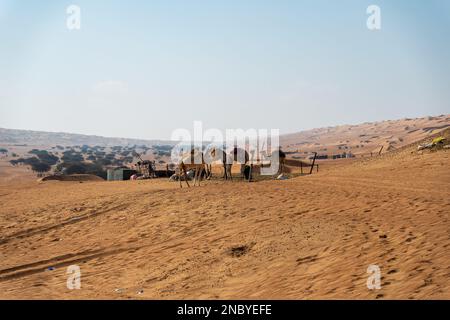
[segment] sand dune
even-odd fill
[[[174,298],[331,299],[340,298],[363,299],[450,299],[450,154],[448,150],[418,153],[414,145],[380,157],[325,164],[319,173],[283,181],[272,180],[252,183],[211,181],[200,187],[179,189],[178,184],[162,180],[76,183],[68,182],[4,184],[0,186],[0,253],[0,298],[60,298],[163,299]],[[66,267],[79,264],[82,274],[82,290],[67,290],[66,285]],[[366,288],[367,268],[372,263],[381,268],[382,287],[379,291]]]
[[[371,152],[376,154],[380,151],[385,152],[394,150],[430,136],[449,127],[450,127],[450,115],[442,115],[435,117],[426,117],[422,118],[393,120],[355,125],[347,125],[309,130],[282,136],[281,141],[284,150],[292,152],[291,156],[303,156],[308,153],[315,152],[326,155],[341,154],[344,152],[353,154],[359,157],[364,156],[370,156]]]

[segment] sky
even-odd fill
[[[152,139],[169,139],[174,130],[180,128],[193,129],[193,121],[202,121],[204,129],[279,129],[282,134],[319,127],[450,113],[450,1],[444,0],[342,0],[276,1],[252,0],[164,1],[112,0],[30,1],[0,0],[0,127],[7,128],[88,134],[116,137]],[[377,5],[381,11],[381,30],[368,30],[366,23],[369,16],[366,12],[368,5]],[[80,7],[80,30],[67,29],[67,9],[71,4]]]

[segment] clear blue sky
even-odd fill
[[[450,0],[379,0],[240,1],[115,1],[111,0],[33,1],[0,0],[0,127],[144,138],[168,138],[175,128],[192,128],[193,120],[202,120],[205,128],[278,128],[284,133],[331,125],[450,113]],[[76,3],[81,9],[81,31],[69,31],[66,27],[66,7]],[[368,31],[366,9],[371,3],[381,7],[382,30]]]

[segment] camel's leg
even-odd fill
[[[206,164],[206,171],[205,169],[207,179],[210,180],[212,177],[212,164]]]
[[[198,186],[200,186],[200,183],[202,179],[202,174],[204,170],[204,166],[202,166],[204,165],[200,166],[198,177]]]
[[[224,173],[223,179],[224,178],[226,180],[228,180],[227,168],[226,163],[223,163]]]
[[[197,183],[198,186],[199,184],[199,176],[200,170],[199,172],[199,167],[197,167],[196,170],[194,185]]]
[[[199,187],[200,185],[200,183],[203,179],[203,172],[205,169],[205,168],[202,164],[200,171],[200,172],[199,179],[200,177],[199,183]]]
[[[249,171],[249,175],[248,182],[252,181],[252,174],[253,168],[253,164],[251,164],[250,167]]]
[[[206,180],[210,180],[212,177],[212,164],[205,164],[205,169],[204,167],[205,173]]]
[[[182,188],[182,180],[181,182],[182,178],[182,175],[183,169],[181,165],[179,167],[179,180],[180,188]]]
[[[232,164],[228,164],[227,167],[228,172],[230,177],[231,182],[232,180]]]
[[[188,180],[186,168],[183,168],[184,173],[185,181],[188,187],[190,187],[189,182],[188,184]]]
[[[204,165],[201,165],[198,169],[200,170],[198,170],[199,172],[197,178],[198,182],[198,186],[200,186],[200,182],[202,177],[202,174],[204,169]]]
[[[197,166],[196,169],[196,173],[195,177],[196,175],[195,181],[199,187],[200,185],[200,180],[203,167],[203,165],[201,166]]]

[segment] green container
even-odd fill
[[[115,169],[109,169],[107,172],[107,180],[110,181],[119,181],[130,180],[131,176],[137,173],[136,171],[128,168],[117,168]]]

